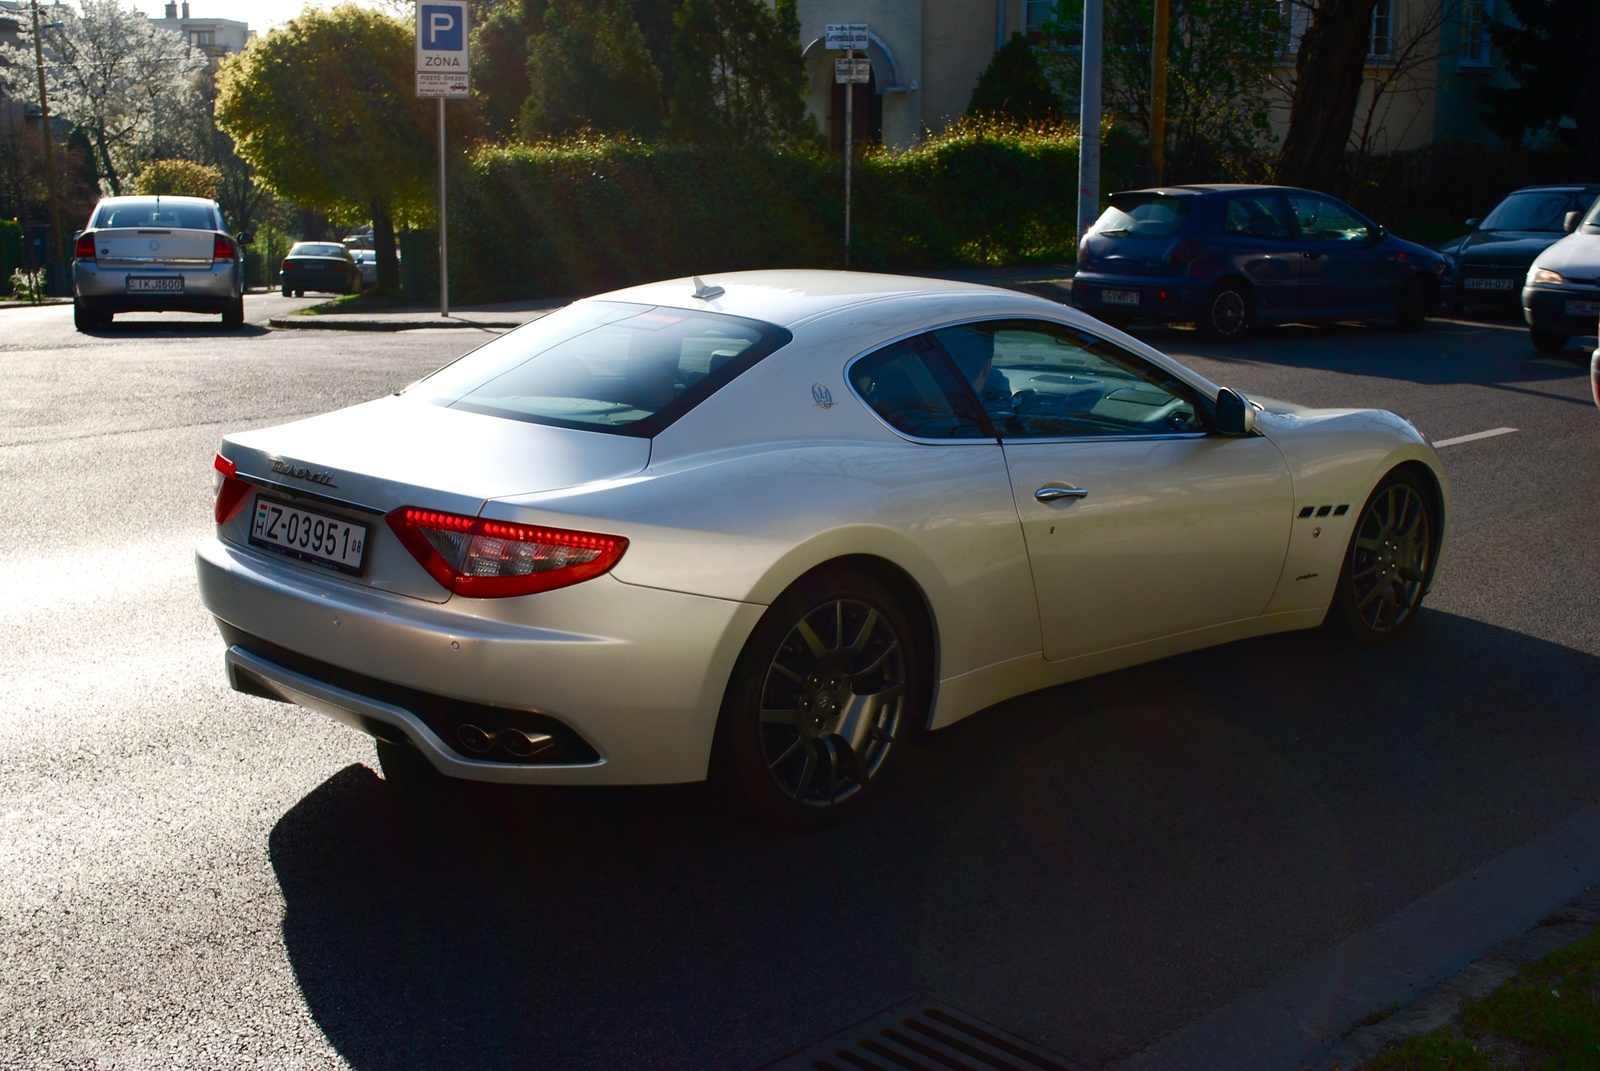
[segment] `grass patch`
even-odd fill
[[[1413,1037],[1366,1065],[1374,1071],[1442,1071],[1492,1071],[1534,1069],[1541,1071],[1600,1071],[1600,933],[1595,933],[1524,968],[1485,998],[1463,1004],[1457,1024]]]
[[[370,287],[359,293],[342,295],[325,302],[299,310],[290,315],[319,315],[331,313],[354,313],[368,311],[388,311],[404,308],[424,308],[429,306],[408,304],[404,294],[399,289],[387,290],[377,287]]]

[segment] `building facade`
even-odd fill
[[[185,0],[181,3],[165,3],[164,18],[151,20],[151,24],[181,35],[191,48],[214,59],[230,53],[243,51],[254,34],[244,22],[218,19],[195,18],[191,16],[189,3]]]

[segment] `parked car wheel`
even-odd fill
[[[1399,331],[1410,332],[1421,330],[1425,325],[1428,300],[1428,293],[1422,278],[1413,278],[1404,285],[1398,297],[1396,316],[1396,326]]]
[[[1412,626],[1431,577],[1438,543],[1438,523],[1432,497],[1416,475],[1401,468],[1390,473],[1371,494],[1357,518],[1329,614],[1330,623],[1351,640],[1367,647],[1392,641]]]
[[[232,301],[222,314],[222,326],[226,329],[238,329],[244,325],[244,304],[242,295]]]
[[[911,734],[921,703],[919,654],[908,619],[890,592],[873,578],[851,570],[835,570],[808,577],[780,597],[761,619],[741,654],[728,688],[718,728],[717,759],[720,774],[759,818],[782,829],[802,829],[834,822],[855,810],[877,788],[891,759]]]
[[[292,294],[291,288],[284,284],[281,289],[281,293],[283,297],[290,297]]]
[[[1248,328],[1250,319],[1250,299],[1242,285],[1235,281],[1220,281],[1206,297],[1196,322],[1196,327],[1203,338],[1212,342],[1233,342],[1242,337]]]
[[[95,311],[80,297],[74,299],[74,324],[76,329],[81,332],[87,332],[101,330],[110,325],[111,317],[104,313]]]
[[[1566,346],[1571,336],[1557,332],[1537,330],[1530,330],[1531,341],[1536,350],[1545,353],[1557,353],[1562,351]]]
[[[1592,395],[1597,407],[1600,408],[1600,345],[1598,345],[1591,358],[1591,383]]]

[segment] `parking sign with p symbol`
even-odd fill
[[[422,12],[423,39],[421,43],[422,50],[460,52],[464,49],[463,20],[458,7],[454,5],[433,5],[423,4]]]

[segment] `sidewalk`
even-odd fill
[[[495,331],[513,329],[567,304],[574,298],[547,298],[494,304],[470,305],[450,309],[450,316],[441,317],[436,307],[286,315],[269,318],[265,325],[274,329],[396,331],[420,329],[461,328]],[[979,268],[913,273],[920,277],[958,280],[1019,290],[1069,304],[1073,265],[1031,265],[1017,267]]]

